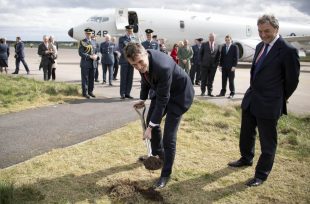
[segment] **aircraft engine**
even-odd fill
[[[260,40],[246,39],[244,40],[237,40],[233,42],[237,45],[237,46],[239,50],[239,60],[241,61],[248,62],[252,62],[255,52],[256,45],[260,42]]]

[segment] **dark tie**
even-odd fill
[[[150,73],[147,72],[143,73],[145,80],[150,84],[151,84],[150,81],[149,74]]]
[[[261,65],[265,58],[267,54],[269,44],[265,44],[263,52],[256,61],[254,72],[254,79],[257,73],[260,69]]]

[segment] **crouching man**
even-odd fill
[[[149,90],[152,89],[150,96],[151,101],[147,117],[147,122],[148,126],[143,136],[143,139],[149,138],[151,140],[152,152],[154,156],[158,156],[164,160],[164,163],[159,180],[154,184],[153,188],[164,188],[168,181],[169,181],[175,156],[176,148],[177,131],[183,114],[189,109],[193,101],[194,95],[194,91],[191,80],[188,75],[171,57],[157,50],[145,50],[141,44],[137,43],[128,43],[124,50],[124,54],[128,61],[134,68],[140,72],[141,76],[141,84],[140,101],[134,104],[134,108],[138,108],[144,106],[144,102],[148,98]],[[163,137],[162,136],[160,125],[162,119],[166,114],[166,118],[164,126]]]

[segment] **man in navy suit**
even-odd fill
[[[235,71],[238,61],[239,52],[238,51],[238,47],[234,44],[232,44],[232,40],[230,35],[225,36],[225,44],[223,45],[221,50],[220,65],[219,69],[222,73],[222,88],[220,94],[216,96],[225,96],[226,91],[227,79],[229,79],[229,84],[230,94],[228,98],[233,98],[235,94],[234,77],[235,79]]]
[[[293,93],[297,87],[299,80],[300,65],[297,50],[284,41],[278,34],[279,26],[278,20],[272,15],[264,15],[258,19],[257,23],[259,35],[263,41],[257,45],[251,69],[251,73],[250,86],[246,92],[241,105],[242,109],[242,114],[239,149],[240,147],[241,158],[236,161],[228,163],[228,165],[234,167],[251,166],[253,162],[256,130],[258,127],[259,136],[261,147],[261,152],[255,171],[255,176],[246,183],[247,186],[259,186],[266,180],[272,168],[275,156],[277,144],[277,124],[279,117],[283,114],[287,114],[286,102]]]
[[[209,41],[202,44],[200,52],[201,68],[200,67],[201,75],[201,96],[205,96],[206,87],[207,85],[208,92],[208,96],[212,97],[214,96],[212,93],[213,87],[213,83],[217,67],[219,63],[220,57],[220,47],[219,45],[215,43],[215,34],[210,32],[209,37]]]
[[[190,77],[192,81],[193,86],[195,82],[196,85],[200,85],[200,64],[201,62],[199,53],[201,48],[201,43],[202,45],[203,38],[199,38],[195,40],[196,44],[192,46],[193,54],[192,61],[192,65],[190,71]],[[195,76],[196,74],[196,78],[195,80]]]
[[[121,99],[123,99],[127,98],[131,99],[133,98],[130,94],[132,88],[133,78],[133,74],[134,74],[132,66],[130,65],[124,56],[123,50],[126,45],[130,42],[134,42],[135,40],[134,36],[133,35],[133,26],[131,25],[129,25],[125,27],[126,29],[126,35],[123,36],[119,38],[119,48],[121,53],[121,57],[120,58],[119,63],[121,67],[121,71],[120,72],[121,76],[120,81],[120,93]]]
[[[129,43],[125,48],[124,54],[128,61],[134,68],[140,72],[142,78],[141,83],[140,101],[133,106],[137,108],[144,106],[144,102],[148,97],[149,90],[153,89],[156,95],[152,97],[147,117],[147,122],[148,126],[144,134],[143,139],[147,138],[151,139],[152,153],[154,156],[158,155],[159,157],[164,159],[164,163],[159,180],[154,184],[153,188],[163,188],[169,180],[175,156],[176,148],[177,131],[183,114],[189,109],[193,101],[194,95],[194,90],[190,78],[180,66],[176,64],[174,60],[169,56],[159,51],[151,49],[146,51],[142,45],[138,43]],[[162,140],[160,125],[162,119],[165,114],[166,116],[163,136]]]
[[[16,37],[15,52],[16,64],[16,68],[14,72],[11,74],[17,74],[19,73],[19,69],[20,63],[21,61],[24,66],[27,73],[28,74],[30,74],[30,71],[26,62],[24,58],[25,58],[24,49],[24,43],[22,42],[20,37]]]

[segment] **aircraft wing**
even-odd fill
[[[287,36],[283,37],[282,35],[283,40],[284,39],[288,42],[301,42],[299,43],[304,42],[310,42],[310,35],[306,36]]]

